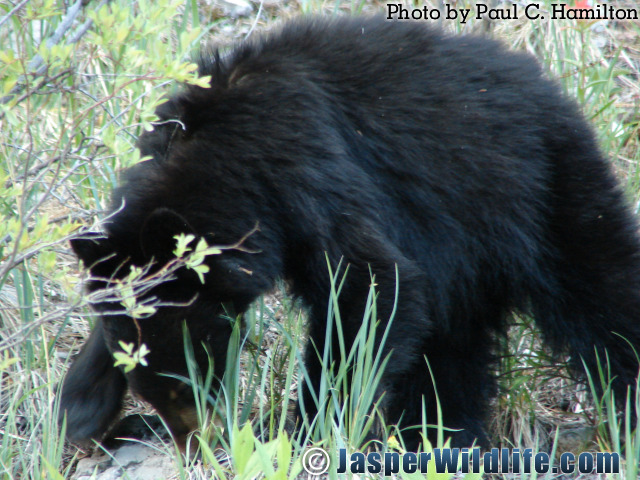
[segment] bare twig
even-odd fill
[[[38,91],[46,85],[54,81],[62,80],[71,74],[73,70],[69,68],[62,71],[51,77],[46,77],[42,79],[35,88],[23,94],[16,100],[16,104],[21,102],[33,94],[33,93]],[[21,92],[25,89],[25,85],[15,86],[8,95],[0,99],[0,104],[4,104],[11,100],[13,96]],[[4,118],[4,114],[0,114],[0,120]]]
[[[63,157],[63,155],[57,155],[46,160],[42,160],[36,165],[32,167],[26,172],[9,179],[5,183],[3,187],[7,189],[10,188],[15,184],[27,178],[37,174],[43,170],[48,168],[53,164],[60,161]],[[79,143],[80,146],[69,152],[66,156],[66,158],[72,158],[74,155],[82,158],[79,153],[85,148],[83,144],[84,144],[88,137],[83,137]],[[12,148],[21,149],[18,145]]]
[[[51,49],[55,45],[60,42],[65,33],[70,29],[82,6],[82,0],[77,0],[68,10],[66,15],[56,29],[54,33],[46,42],[47,49]],[[41,63],[45,62],[41,55],[37,54],[29,63],[27,69],[31,72],[35,71],[37,76],[43,75],[47,67]]]
[[[261,0],[259,6],[259,8],[253,23],[251,27],[247,33],[244,39],[246,41],[250,36],[254,30],[260,18],[262,12],[264,1],[265,0]]]
[[[53,35],[47,39],[46,44],[48,49],[60,42],[66,33],[71,27],[79,13],[83,4],[83,0],[77,0],[68,10],[65,16],[56,29]],[[26,70],[38,77],[46,74],[47,66],[43,64],[43,59],[40,54],[36,54],[29,63]],[[22,92],[25,88],[26,76],[22,75],[19,79],[17,85],[4,97],[0,98],[0,104],[6,104],[16,95]],[[68,40],[66,44],[72,44],[78,42],[82,37],[86,33],[93,23],[93,19],[88,19],[82,25]],[[16,9],[29,1],[25,0],[17,6],[6,16],[0,21],[0,27],[10,17]],[[51,80],[45,78],[34,91],[36,91]],[[99,9],[110,0],[102,0],[96,8]],[[19,102],[23,100],[31,94],[21,95]],[[58,77],[57,74],[53,79]]]
[[[68,44],[72,44],[78,42],[82,37],[86,33],[93,23],[93,19],[87,19],[82,25],[68,40]],[[96,11],[109,2],[111,0],[102,0],[96,8]]]
[[[10,11],[5,16],[0,19],[0,27],[10,19],[12,15],[29,2],[29,0],[23,0],[23,1],[19,3]]]
[[[70,304],[66,304],[63,308],[58,308],[51,312],[31,322],[26,323],[13,332],[10,333],[6,330],[3,331],[3,336],[0,340],[0,352],[14,347],[24,342],[25,339],[29,337],[32,331],[44,325],[56,323],[66,318],[72,313],[81,316],[75,312],[82,304],[82,299]]]

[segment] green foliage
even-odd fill
[[[637,168],[640,163],[640,150],[638,113],[640,105],[628,97],[623,90],[623,86],[638,85],[638,71],[628,59],[627,45],[610,45],[609,34],[602,22],[578,22],[571,20],[556,20],[544,22],[528,22],[525,27],[531,30],[528,35],[521,35],[522,46],[535,53],[545,64],[552,78],[557,80],[568,95],[577,99],[587,117],[596,128],[603,152],[608,154],[628,180],[629,192],[637,201],[640,188],[640,173]],[[629,30],[630,36],[640,33],[640,27],[632,22],[620,24],[621,29]],[[541,7],[550,10],[553,2],[546,0]]]
[[[0,356],[3,360],[0,403],[0,469],[2,478],[66,478],[55,412],[42,405],[54,405],[54,385],[59,381],[61,363],[51,355],[61,328],[84,315],[86,300],[76,292],[77,273],[68,254],[67,239],[83,224],[101,217],[107,195],[116,182],[116,172],[142,160],[134,145],[141,128],[150,128],[154,108],[162,102],[169,83],[183,82],[206,86],[207,78],[198,78],[195,65],[188,60],[205,31],[200,25],[191,25],[192,14],[184,12],[183,3],[175,0],[90,2],[86,5],[58,0],[32,0],[16,11],[9,2],[0,4],[0,198],[0,310]],[[133,318],[142,318],[153,313],[153,307],[136,302],[135,292],[123,285],[120,303]],[[130,351],[132,361],[144,361],[143,350]]]
[[[640,385],[637,385],[634,397],[628,392],[624,404],[624,412],[619,411],[614,393],[611,387],[612,376],[609,367],[609,361],[608,356],[603,359],[598,357],[598,367],[596,372],[587,371],[587,378],[590,390],[596,400],[595,407],[598,429],[598,445],[599,451],[608,452],[619,452],[623,454],[623,471],[621,478],[628,480],[637,479],[640,472],[640,428],[637,428],[637,421],[632,421],[631,412],[640,412]]]
[[[348,274],[348,267],[342,275],[333,272],[329,264],[331,288],[326,336],[323,350],[318,350],[318,345],[313,345],[322,365],[322,373],[317,392],[311,383],[306,370],[299,359],[302,376],[317,406],[318,414],[315,421],[307,426],[311,439],[318,441],[334,438],[355,448],[362,447],[369,433],[373,433],[377,423],[382,424],[377,404],[383,399],[376,396],[377,389],[389,357],[383,357],[383,348],[395,314],[395,307],[381,335],[376,335],[379,324],[376,306],[375,277],[372,277],[362,324],[349,351],[345,346],[338,300],[341,289]],[[332,350],[332,339],[335,334],[338,338],[339,352]],[[380,339],[379,348],[375,347],[376,338]]]
[[[124,366],[124,373],[128,373],[134,369],[137,365],[141,365],[144,367],[148,366],[145,356],[150,352],[145,343],[141,344],[139,348],[134,350],[135,346],[133,343],[126,343],[122,341],[118,342],[123,351],[118,351],[113,353],[115,360],[114,366]]]
[[[187,268],[194,270],[198,276],[200,282],[204,284],[204,275],[210,271],[209,267],[203,263],[207,255],[217,255],[222,253],[222,249],[219,247],[209,247],[205,239],[204,238],[200,238],[194,250],[187,246],[195,239],[195,236],[191,234],[188,235],[182,234],[175,237],[178,243],[174,253],[178,258],[182,258],[186,252],[192,252],[185,261],[185,264]]]
[[[264,443],[255,436],[249,423],[240,430],[235,423],[231,437],[230,453],[232,460],[232,468],[223,467],[217,459],[210,447],[206,443],[201,442],[203,458],[207,463],[211,464],[219,479],[233,478],[240,480],[248,480],[260,477],[269,480],[280,480],[295,479],[303,471],[300,458],[293,460],[292,453],[293,445],[284,432],[273,440]]]

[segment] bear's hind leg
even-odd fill
[[[597,375],[598,360],[603,369],[608,358],[617,400],[625,400],[628,385],[635,391],[640,350],[640,243],[637,224],[609,167],[591,140],[583,137],[568,138],[566,143],[557,148],[550,221],[548,226],[549,258],[545,263],[549,268],[547,284],[534,291],[531,300],[534,317],[556,350],[570,353],[572,366],[579,373],[584,371],[583,360],[592,375]],[[566,133],[584,132],[586,128],[565,128]]]

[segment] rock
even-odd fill
[[[174,463],[174,452],[168,432],[164,428],[158,417],[153,415],[136,415],[123,418],[111,431],[108,438],[103,442],[103,447],[96,450],[92,456],[80,459],[70,480],[153,480],[177,478],[177,469]],[[136,438],[141,440],[125,440],[120,437]]]
[[[244,0],[216,0],[215,5],[223,10],[224,14],[229,17],[234,18],[249,16],[253,11],[253,6],[248,1]]]
[[[167,451],[163,451],[163,447],[157,448],[137,443],[128,443],[111,452],[111,456],[99,450],[90,457],[84,458],[79,461],[71,480],[142,480],[171,479],[177,477],[177,472],[172,455]]]
[[[595,427],[588,425],[577,425],[579,426],[569,427],[565,426],[560,428],[558,432],[557,445],[556,452],[559,454],[565,452],[571,452],[577,455],[583,452],[593,451],[596,446],[595,439],[597,431]]]

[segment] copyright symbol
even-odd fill
[[[306,450],[302,458],[302,464],[305,471],[312,475],[320,475],[324,473],[328,470],[330,463],[330,457],[326,451],[317,447]]]

